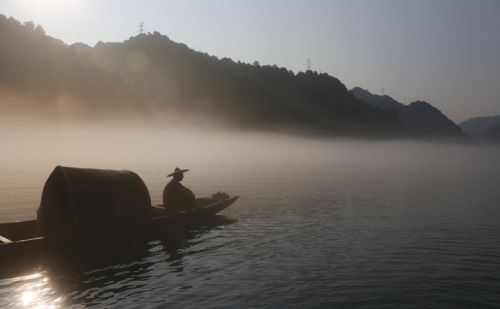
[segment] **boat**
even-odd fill
[[[46,181],[42,194],[41,203],[38,213],[38,219],[0,224],[0,275],[14,263],[24,263],[33,256],[54,253],[98,242],[120,241],[128,242],[139,239],[149,239],[157,233],[171,233],[180,228],[188,228],[212,218],[235,202],[240,196],[232,196],[203,205],[190,212],[171,212],[158,205],[153,206],[146,186],[136,173],[129,171],[120,171],[74,168],[57,166]]]
[[[190,221],[202,220],[210,217],[215,215],[221,211],[225,209],[235,202],[240,196],[229,196],[228,198],[220,200],[215,200],[211,203],[199,206],[193,211],[189,212],[172,212],[167,210],[161,205],[155,205],[151,207],[151,215],[153,221],[163,221],[168,220],[181,221],[192,220]]]
[[[233,196],[226,199],[214,202],[199,208],[195,211],[189,212],[180,212],[174,213],[168,211],[159,205],[151,206],[151,220],[150,225],[145,228],[148,230],[155,230],[165,228],[171,225],[204,223],[202,222],[209,219],[232,204],[240,197],[238,196]],[[55,235],[42,237],[37,237],[36,233],[38,226],[37,220],[27,220],[25,221],[9,222],[0,224],[0,259],[2,253],[12,247],[17,247],[32,246],[43,243],[49,244],[57,240],[67,239],[70,235],[62,233]]]

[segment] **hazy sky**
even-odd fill
[[[147,32],[158,31],[176,41],[185,43],[192,48],[218,56],[249,62],[257,60],[262,64],[275,64],[297,71],[306,70],[306,59],[310,57],[313,70],[330,73],[351,88],[358,85],[375,93],[385,92],[400,101],[409,103],[416,100],[426,100],[438,107],[453,120],[461,121],[474,116],[500,114],[500,0],[246,0],[184,0],[180,1],[102,0],[0,0],[0,13],[24,21],[30,20],[43,26],[47,33],[68,43],[81,42],[93,45],[98,41],[122,41],[138,33],[138,23],[143,20]]]

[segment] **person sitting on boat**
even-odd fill
[[[218,192],[213,194],[211,198],[196,198],[192,191],[180,183],[183,180],[185,172],[190,171],[187,169],[179,169],[177,166],[173,172],[166,177],[174,177],[165,187],[163,193],[163,206],[167,209],[175,211],[195,211],[199,207],[205,206],[220,200],[224,200],[230,197],[225,192]]]
[[[173,177],[171,181],[167,183],[163,191],[163,206],[167,209],[175,211],[193,211],[196,206],[196,201],[194,193],[189,189],[180,183],[183,180],[185,171],[186,172],[190,170],[186,169],[180,169],[176,167],[173,173],[170,174],[166,177]]]

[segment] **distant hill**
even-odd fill
[[[122,43],[98,43],[92,50],[79,48],[82,52],[91,53],[100,65],[111,71],[116,72],[149,104],[167,111],[181,112],[185,115],[203,117],[232,125],[248,128],[282,130],[308,131],[322,134],[348,136],[407,136],[404,126],[392,113],[378,109],[356,99],[339,80],[329,75],[310,71],[295,74],[287,69],[274,66],[262,66],[257,63],[251,64],[235,62],[227,58],[220,59],[191,49],[185,45],[171,41],[167,36],[155,32],[151,34],[141,34]]]
[[[395,100],[391,97],[386,95],[375,95],[364,89],[359,87],[356,87],[350,90],[354,95],[356,97],[362,101],[367,103],[375,107],[380,108],[385,110],[389,110],[397,112],[404,108],[405,105]]]
[[[459,124],[462,130],[471,136],[476,140],[483,142],[489,142],[500,143],[500,115],[495,116],[485,117],[479,117],[471,118]]]
[[[406,107],[388,97],[381,98],[359,91],[350,91],[336,77],[311,71],[295,73],[287,69],[274,66],[236,62],[228,58],[219,58],[193,50],[184,44],[174,42],[158,32],[138,35],[123,42],[107,43],[99,42],[93,47],[80,43],[69,46],[45,34],[42,28],[31,23],[22,24],[14,19],[0,15],[0,110],[4,116],[10,111],[33,113],[43,109],[49,117],[66,117],[68,111],[89,120],[118,117],[122,115],[133,115],[151,122],[156,121],[164,123],[177,121],[208,122],[235,128],[282,131],[318,134],[333,136],[373,138],[426,138],[463,136],[462,132],[438,110],[424,102],[415,102]]]
[[[375,95],[364,89],[355,86],[351,91],[357,98],[373,106],[381,109],[395,112],[398,117],[415,136],[424,137],[449,138],[447,137],[467,138],[462,129],[449,119],[439,110],[430,104],[424,101],[417,101],[407,105],[401,103],[386,95]]]
[[[56,117],[59,112],[63,118],[69,113],[77,113],[82,117],[98,117],[105,113],[114,112],[118,113],[130,106],[137,108],[142,108],[135,96],[117,75],[106,71],[102,68],[89,56],[82,55],[66,45],[61,41],[45,35],[44,31],[40,26],[36,26],[32,23],[21,23],[14,19],[0,15],[0,93],[1,99],[0,110],[20,111],[27,113],[43,111],[47,114]],[[115,105],[119,101],[123,107],[118,111]]]

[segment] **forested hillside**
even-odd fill
[[[451,137],[464,134],[440,112],[426,103],[420,101],[403,108],[397,103],[375,104],[348,90],[342,82],[328,74],[309,71],[296,73],[281,67],[237,62],[227,58],[220,59],[191,49],[184,44],[174,42],[158,32],[137,35],[123,42],[107,43],[99,42],[93,47],[80,43],[69,46],[45,34],[42,28],[31,23],[22,24],[14,19],[0,15],[0,94],[2,98],[0,109],[6,113],[14,111],[27,113],[44,110],[44,115],[62,117],[79,115],[86,120],[113,118],[129,115],[151,122],[165,123],[178,121],[211,123],[236,128],[285,131],[351,137],[404,138]]]

